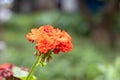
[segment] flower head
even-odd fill
[[[41,53],[45,54],[50,50],[54,52],[56,54],[57,54],[61,51],[62,52],[67,52],[71,50],[72,48],[71,38],[67,32],[63,31],[61,31],[61,30],[57,28],[57,29],[54,28],[50,25],[46,25],[42,26],[37,29],[35,28],[36,29],[31,29],[31,33],[30,31],[26,36],[27,40],[31,42],[36,42],[36,50],[40,52]]]

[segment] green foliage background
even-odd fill
[[[30,68],[30,67],[33,63],[35,59],[35,57],[33,54],[35,50],[35,44],[30,43],[26,40],[25,35],[29,32],[31,28],[35,28],[45,24],[50,24],[56,27],[58,27],[64,30],[65,30],[71,35],[73,44],[73,50],[68,53],[61,53],[58,55],[54,55],[52,61],[45,66],[44,68],[40,67],[37,68],[35,74],[38,78],[38,80],[120,80],[120,67],[119,46],[119,41],[117,42],[118,44],[118,48],[115,52],[110,48],[107,46],[101,46],[99,47],[95,45],[90,41],[89,34],[91,30],[88,25],[84,22],[83,18],[76,13],[72,14],[54,11],[50,12],[40,12],[28,14],[14,14],[10,20],[4,24],[4,30],[3,39],[6,43],[7,47],[4,53],[5,60],[0,63],[9,62],[15,64],[19,66],[24,66]],[[114,29],[118,35],[120,31],[120,29],[119,19],[120,15],[116,14],[115,29]],[[98,16],[94,18],[97,20]]]

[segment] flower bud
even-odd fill
[[[46,60],[46,62],[50,62],[52,60],[52,56],[49,56]]]

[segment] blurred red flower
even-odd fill
[[[12,77],[13,74],[12,69],[12,64],[7,63],[3,63],[5,64],[0,65],[0,80],[3,78],[7,78]]]
[[[43,26],[42,26],[37,29],[35,28],[36,29],[31,29],[31,32],[26,35],[27,40],[31,42],[36,42],[36,50],[40,52],[41,53],[45,54],[50,50],[54,52],[56,54],[57,54],[61,51],[62,52],[67,52],[71,50],[72,48],[71,38],[67,32],[59,30],[58,28],[56,29],[55,29],[50,25],[45,25]]]
[[[8,80],[21,80],[21,79],[14,76],[13,68],[16,67],[18,66],[15,66],[15,65],[8,63],[3,63],[5,64],[1,64],[0,67],[0,80],[5,80],[3,79]],[[29,72],[29,69],[24,67],[19,67],[21,70],[22,71],[24,71]]]
[[[3,63],[5,64],[0,65],[0,69],[2,69],[11,68],[12,66],[12,65],[8,63]]]

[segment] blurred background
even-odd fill
[[[29,32],[31,28],[36,28],[40,26],[45,24],[49,24],[55,27],[57,27],[68,32],[71,35],[73,44],[73,50],[68,53],[60,53],[59,55],[55,55],[50,63],[48,63],[46,67],[37,69],[35,74],[38,78],[38,80],[120,80],[120,35],[120,0],[0,0],[0,64],[7,62],[20,66],[22,66],[30,68],[30,67],[35,59],[35,56],[32,56],[35,50],[34,46],[36,45],[28,42],[25,37],[28,32]]]

